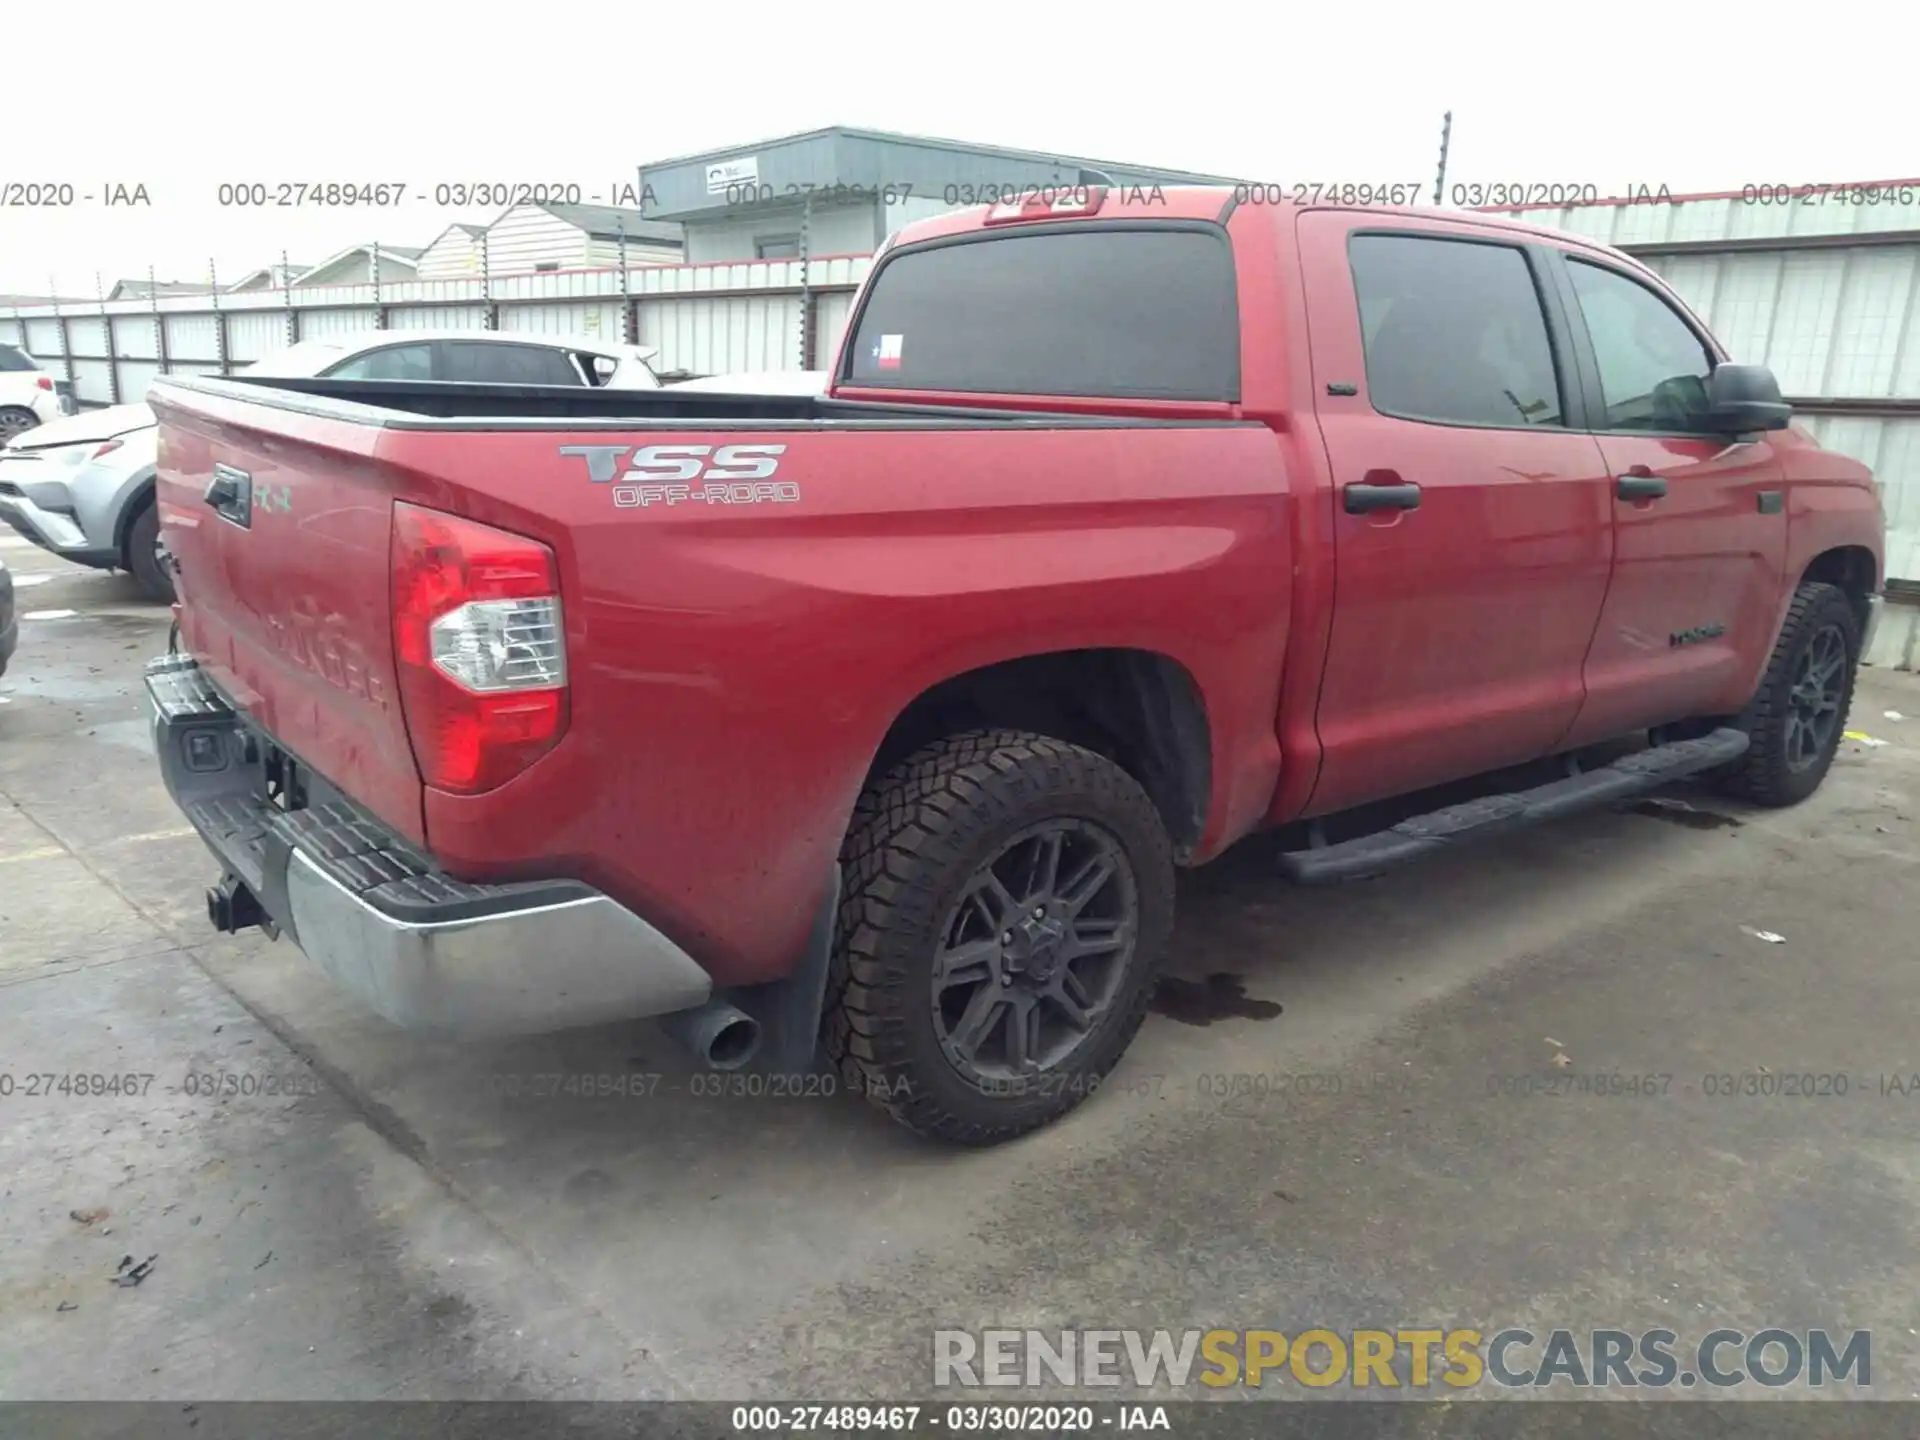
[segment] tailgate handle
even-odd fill
[[[252,488],[251,476],[246,472],[221,464],[214,464],[213,477],[204,495],[204,501],[223,517],[245,528],[250,528]]]

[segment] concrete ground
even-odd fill
[[[1875,1395],[1920,1395],[1920,1094],[1886,1094],[1882,1078],[1920,1071],[1913,1030],[1920,1011],[1920,676],[1867,671],[1853,720],[1885,745],[1847,744],[1825,789],[1799,809],[1761,814],[1680,790],[1693,807],[1614,811],[1499,842],[1361,888],[1300,893],[1273,879],[1272,843],[1258,840],[1183,882],[1174,984],[1110,1086],[1061,1126],[989,1153],[951,1153],[921,1142],[851,1099],[701,1097],[671,1046],[645,1024],[515,1042],[439,1044],[396,1033],[339,993],[289,945],[214,936],[201,909],[210,861],[163,794],[148,750],[137,672],[165,643],[165,612],[134,600],[126,578],[89,574],[0,539],[21,583],[22,649],[0,687],[0,1117],[0,1395],[9,1398],[872,1398],[930,1394],[934,1328],[1437,1326],[1568,1328],[1871,1328]],[[501,1076],[658,1076],[625,1096],[507,1095]],[[1846,1075],[1845,1096],[1716,1095],[1708,1076],[1779,1076]],[[1653,1095],[1525,1094],[1526,1082],[1612,1073],[1670,1077]],[[76,1096],[30,1076],[139,1076],[132,1093]],[[198,1094],[207,1075],[235,1076],[239,1094]],[[152,1256],[142,1284],[108,1281]]]

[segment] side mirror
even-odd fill
[[[1776,378],[1767,366],[1721,363],[1711,372],[1707,382],[1707,405],[1704,417],[1706,426],[1717,433],[1736,434],[1785,429],[1791,421],[1792,409],[1782,399]]]

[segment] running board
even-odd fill
[[[1591,771],[1574,774],[1525,791],[1483,797],[1412,818],[1388,829],[1339,843],[1283,853],[1279,858],[1282,873],[1299,884],[1316,885],[1368,878],[1451,846],[1561,818],[1650,791],[1666,783],[1732,762],[1750,747],[1747,733],[1724,727],[1702,737],[1651,747]]]

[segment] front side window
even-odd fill
[[[1533,276],[1522,252],[1516,247],[1424,236],[1356,235],[1350,240],[1349,255],[1360,314],[1369,396],[1374,409],[1396,417],[1478,427],[1560,427],[1564,413],[1549,337]]]
[[[1594,351],[1609,429],[1666,433],[1705,431],[1703,419],[1707,406],[1707,382],[1714,360],[1692,328],[1656,292],[1616,271],[1568,257],[1568,269]]]
[[[584,383],[563,351],[538,346],[488,342],[450,341],[443,344],[444,360],[442,379],[454,381],[532,385],[579,385]]]
[[[895,253],[876,273],[847,350],[848,378],[854,385],[936,391],[1232,402],[1239,398],[1239,337],[1233,260],[1224,234],[1212,229],[1137,228],[1097,225],[1073,231],[1031,230]]]
[[[431,354],[430,346],[423,343],[392,346],[370,352],[347,361],[327,372],[327,377],[352,380],[414,380],[423,381],[432,379]]]

